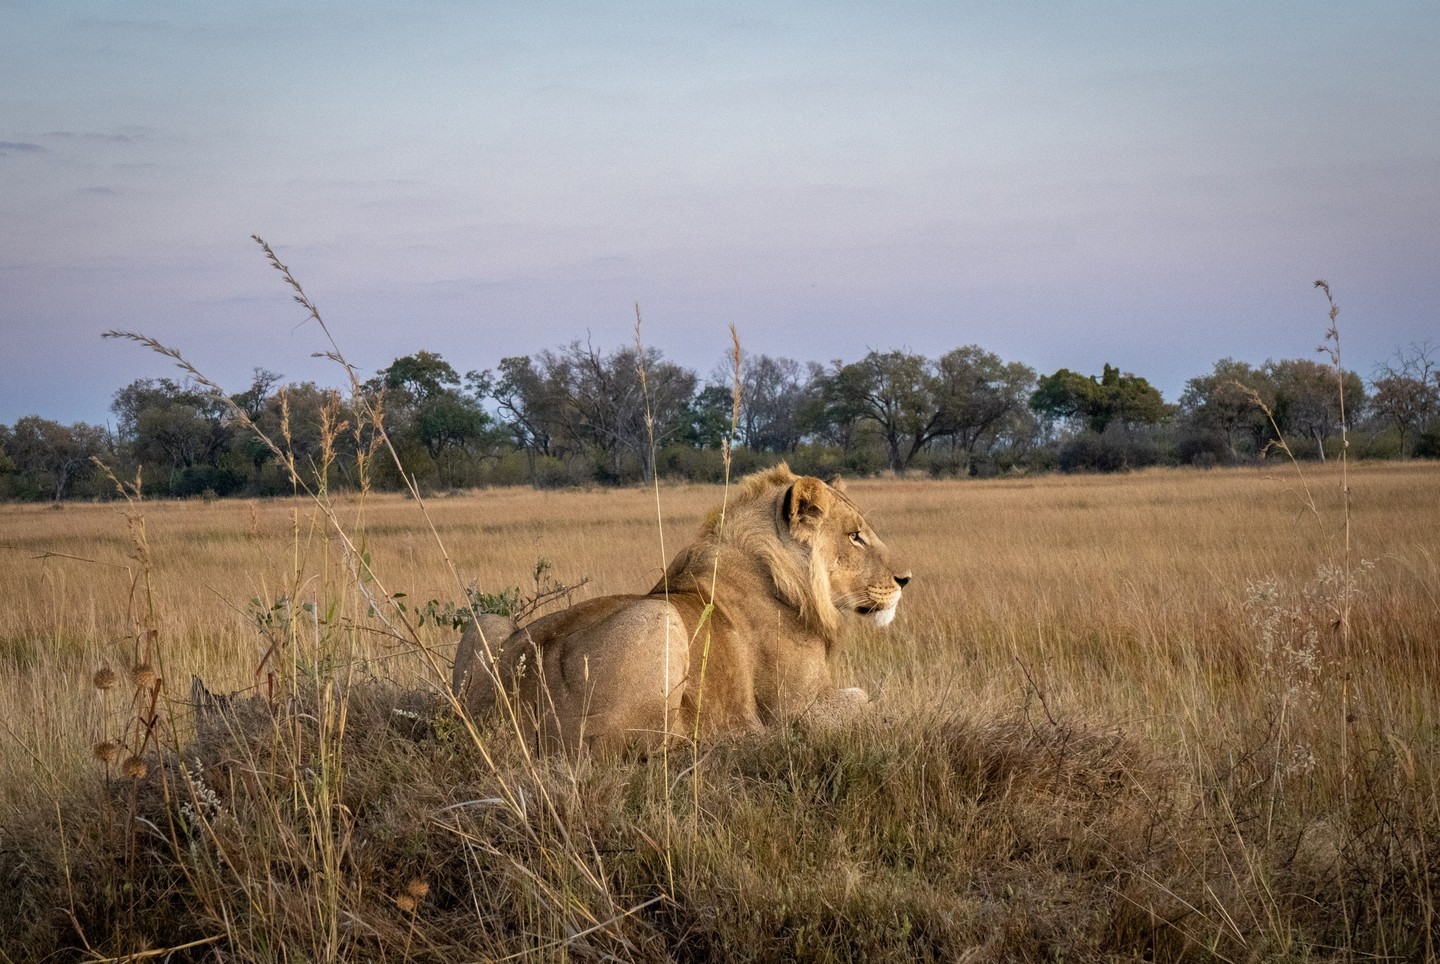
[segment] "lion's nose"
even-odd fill
[[[895,575],[894,580],[902,589],[910,582],[912,577],[911,573],[908,571],[904,573]]]

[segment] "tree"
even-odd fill
[[[423,350],[414,354],[397,358],[386,368],[379,371],[372,384],[377,382],[391,393],[402,393],[409,401],[422,402],[441,395],[459,387],[461,379],[452,366],[436,353]]]
[[[864,359],[849,365],[836,361],[829,370],[812,369],[810,394],[814,400],[799,409],[801,430],[848,446],[856,423],[874,424],[883,442],[890,467],[898,472],[911,466],[920,453],[948,440],[970,466],[975,455],[986,453],[1006,433],[1019,437],[1034,422],[1026,406],[1034,383],[1034,371],[1019,363],[1009,363],[973,344],[954,349],[934,361],[905,351],[869,352]]]
[[[317,387],[315,383],[306,381],[284,385],[266,398],[263,410],[253,419],[258,429],[273,441],[287,449],[301,471],[318,469],[325,456],[327,432],[331,455],[337,457],[353,455],[355,445],[353,434],[347,430],[355,424],[353,416],[335,389]],[[271,449],[257,438],[250,436],[237,444],[257,471],[274,457]]]
[[[16,472],[16,464],[9,454],[8,449],[14,446],[10,430],[6,425],[0,424],[0,482]]]
[[[1379,366],[1373,381],[1372,409],[1377,418],[1394,426],[1398,432],[1401,458],[1411,454],[1415,441],[1440,414],[1440,363],[1434,359],[1435,352],[1429,343],[1413,345],[1397,353],[1392,360]]]
[[[864,376],[861,370],[835,360],[828,369],[817,363],[809,363],[805,398],[797,413],[801,437],[812,437],[826,444],[838,446],[848,454],[855,442],[857,427],[865,416],[865,412],[858,383]]]
[[[954,349],[941,357],[934,365],[934,395],[938,410],[937,425],[933,437],[950,437],[965,455],[967,468],[974,472],[974,456],[988,451],[1005,432],[1021,434],[1033,421],[1027,404],[1036,380],[1035,371],[1020,363],[1005,363],[998,356],[974,344]]]
[[[597,451],[611,479],[623,478],[625,455],[637,457],[645,480],[653,477],[652,443],[657,448],[686,429],[697,380],[693,372],[665,360],[659,349],[625,346],[607,355],[590,344],[581,345],[577,340],[557,353],[544,352],[544,363],[563,400],[559,411],[568,435],[579,448]]]
[[[554,351],[547,350],[534,357],[503,358],[498,377],[493,379],[493,394],[510,435],[530,452],[570,458],[591,456],[602,475],[614,481],[627,476],[626,459],[634,458],[646,480],[654,473],[651,443],[657,448],[693,429],[696,376],[692,371],[665,360],[660,350],[626,346],[609,353],[578,341]]]
[[[1275,384],[1269,374],[1242,361],[1226,358],[1217,361],[1211,374],[1189,378],[1179,404],[1182,422],[1191,432],[1212,432],[1221,438],[1230,458],[1238,460],[1243,454],[1258,455],[1273,434],[1260,402],[1273,411],[1276,403]]]
[[[1128,428],[1144,425],[1154,425],[1169,419],[1173,413],[1172,408],[1164,402],[1162,395],[1142,377],[1122,372],[1106,363],[1100,384],[1105,427],[1115,421]]]
[[[367,390],[384,393],[387,416],[387,430],[403,444],[419,444],[442,477],[457,467],[452,460],[442,466],[442,458],[447,452],[464,451],[473,453],[495,439],[493,419],[482,405],[482,397],[461,391],[462,380],[453,367],[436,352],[423,351],[397,358],[367,383]],[[465,382],[473,391],[488,392],[491,380],[488,373],[469,372]]]
[[[261,367],[254,367],[251,388],[232,396],[232,401],[254,421],[264,409],[271,396],[271,391],[280,381],[283,376],[277,373]]]
[[[1139,425],[1153,425],[1166,419],[1172,414],[1159,392],[1142,377],[1126,373],[1106,363],[1100,378],[1082,375],[1063,368],[1051,375],[1040,379],[1030,400],[1030,406],[1036,413],[1053,420],[1080,421],[1094,433],[1103,434],[1112,421],[1129,428]]]
[[[730,435],[734,401],[732,388],[721,384],[709,384],[699,391],[691,403],[690,428],[684,441],[698,449],[713,450],[721,448],[724,439]]]
[[[792,359],[747,354],[743,358],[740,375],[741,409],[738,435],[740,443],[751,450],[783,453],[793,451],[798,444],[801,432],[800,411],[806,395],[806,382],[801,364]],[[725,389],[728,401],[729,390]]]
[[[197,466],[215,466],[226,451],[233,435],[228,410],[217,394],[208,390],[198,390],[163,378],[137,380],[116,392],[111,407],[118,417],[119,436],[138,462],[166,466],[172,479],[180,470]]]
[[[1274,397],[1273,412],[1276,424],[1283,434],[1302,435],[1315,441],[1319,459],[1325,461],[1325,441],[1341,429],[1341,409],[1340,392],[1344,386],[1346,427],[1352,425],[1357,414],[1362,411],[1365,403],[1364,387],[1358,375],[1350,371],[1338,376],[1334,368],[1309,359],[1266,361],[1262,371],[1273,385]]]
[[[502,425],[517,446],[526,452],[532,485],[537,482],[537,457],[552,455],[552,441],[559,426],[559,410],[562,403],[561,394],[538,369],[529,356],[506,357],[500,361],[497,374],[483,373],[484,384],[489,386],[489,395],[496,403]]]
[[[845,366],[838,363],[828,375],[826,393],[831,400],[830,410],[845,417],[857,416],[876,425],[885,443],[889,466],[894,472],[905,469],[918,451],[942,432],[935,396],[935,379],[929,362],[921,355],[895,350],[883,353],[872,350],[860,361]]]
[[[37,416],[27,416],[19,419],[4,437],[4,453],[21,488],[57,501],[62,500],[77,479],[90,476],[93,471],[93,458],[111,456],[110,436],[104,428],[83,423],[68,426]]]
[[[1052,375],[1039,379],[1029,403],[1033,411],[1049,420],[1067,422],[1084,420],[1098,392],[1095,380],[1062,367]]]
[[[475,399],[463,396],[457,392],[443,392],[425,400],[417,409],[415,422],[416,434],[432,458],[436,460],[448,449],[467,449],[490,440],[492,436],[493,420]]]

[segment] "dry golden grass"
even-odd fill
[[[1337,474],[1312,467],[1305,474],[1322,514],[1308,512],[1292,471],[1280,465],[1266,471],[1152,471],[1117,477],[1063,477],[993,482],[859,481],[850,486],[888,542],[905,555],[917,574],[893,632],[857,630],[856,674],[942,679],[956,698],[989,700],[1018,686],[1015,653],[1046,667],[1052,693],[1123,718],[1145,717],[1203,697],[1237,671],[1255,641],[1242,612],[1247,582],[1270,577],[1301,583],[1344,556]],[[249,618],[253,599],[314,598],[324,579],[346,579],[343,558],[322,518],[309,502],[144,502],[163,646],[172,679],[187,681],[192,671],[231,689],[247,684],[266,645]],[[12,669],[3,682],[8,725],[25,729],[63,693],[82,705],[88,696],[77,683],[101,663],[124,663],[135,562],[121,507],[67,504],[63,509],[0,505],[0,578],[8,603],[0,613],[0,655]],[[537,559],[548,559],[561,580],[591,578],[578,597],[648,589],[663,567],[653,494],[646,489],[544,493],[516,488],[432,500],[431,515],[460,576],[488,591],[526,583]],[[1356,651],[1416,665],[1419,641],[1435,637],[1440,539],[1440,469],[1428,464],[1371,464],[1352,472],[1354,557],[1377,564],[1364,588]],[[399,496],[370,496],[362,506],[339,501],[341,515],[363,539],[386,589],[416,602],[459,599],[459,590],[413,502]],[[679,485],[661,494],[668,550],[681,545],[721,495],[717,487]],[[1397,674],[1397,685],[1424,688],[1428,678]],[[372,654],[390,656],[398,650],[377,637]]]
[[[1351,466],[1353,548],[1347,557],[1337,468],[1208,471],[1150,471],[1123,476],[943,482],[901,479],[851,482],[853,497],[916,574],[895,625],[886,632],[856,628],[844,674],[879,694],[876,719],[980,726],[1023,718],[1034,746],[1064,756],[1073,724],[1091,736],[1073,743],[1079,760],[1100,732],[1140,741],[1161,771],[1183,774],[1175,797],[1215,821],[1209,835],[1224,854],[1196,874],[1224,876],[1238,895],[1172,927],[1184,941],[1139,943],[1161,956],[1183,957],[1203,948],[1302,956],[1305,936],[1283,908],[1270,848],[1343,852],[1351,836],[1335,828],[1358,807],[1404,806],[1420,830],[1434,827],[1438,687],[1434,647],[1440,628],[1440,465]],[[403,592],[411,605],[463,596],[413,500],[373,496],[336,503],[352,539],[369,553],[379,580],[361,591],[331,530],[309,501],[141,503],[153,586],[152,612],[124,510],[113,505],[0,506],[0,580],[7,602],[0,612],[1,813],[45,811],[99,778],[91,747],[132,711],[123,686],[100,697],[89,680],[104,665],[128,671],[148,619],[165,681],[160,702],[184,728],[190,673],[226,691],[267,684],[262,669],[291,677],[319,653],[301,638],[260,666],[268,646],[252,617],[283,597],[313,604],[346,632],[327,658],[364,658],[368,673],[407,684],[439,685],[425,661],[366,614],[370,596]],[[580,596],[645,590],[663,567],[654,494],[646,490],[560,492],[499,489],[430,501],[430,514],[459,575],[488,591],[526,583],[537,559],[549,559],[561,581],[590,577]],[[718,487],[682,486],[662,490],[665,550],[674,552],[721,497]],[[789,839],[773,809],[729,813],[769,847]],[[703,833],[667,857],[697,875],[721,845]],[[877,722],[834,752],[854,754],[857,767],[895,736]],[[1369,952],[1384,953],[1405,928],[1378,911],[1349,907],[1355,919],[1375,917]],[[1397,835],[1415,872],[1405,886],[1432,882],[1436,859],[1426,846]],[[1140,824],[1174,815],[1143,810],[1144,791],[1102,819]],[[1351,605],[1316,573],[1347,564],[1357,575]],[[1372,756],[1397,760],[1386,778],[1410,783],[1381,800]],[[920,809],[873,833],[921,833],[903,822],[963,819]],[[457,634],[428,622],[420,636],[447,658]],[[944,895],[926,892],[915,913],[949,914]],[[1414,928],[1433,928],[1433,899],[1425,892]],[[769,750],[734,750],[740,772]],[[955,847],[1009,847],[981,835]],[[1336,856],[1334,886],[1344,891],[1346,862]],[[990,943],[998,959],[1028,945]],[[666,906],[686,907],[671,877]],[[1270,650],[1254,621],[1271,616]],[[643,764],[626,779],[654,783]],[[921,806],[923,786],[897,804]]]

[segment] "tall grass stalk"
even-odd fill
[[[1351,617],[1355,590],[1355,579],[1352,567],[1351,494],[1349,483],[1348,447],[1349,443],[1346,407],[1345,384],[1338,319],[1340,310],[1333,298],[1330,287],[1324,279],[1314,281],[1314,287],[1323,291],[1328,307],[1328,326],[1324,341],[1318,351],[1328,356],[1336,378],[1342,444],[1340,456],[1340,487],[1343,528],[1343,546],[1341,556],[1343,571],[1343,584],[1336,613],[1340,642],[1341,697],[1339,703],[1340,772],[1342,800],[1348,818],[1352,807],[1351,764],[1351,727],[1352,677]],[[1351,917],[1348,899],[1341,903],[1348,927]]]
[[[731,407],[729,431],[722,441],[723,485],[714,536],[718,544],[724,533],[732,468],[732,448],[742,409],[742,351],[738,331],[731,324]],[[697,691],[695,727],[691,737],[696,748],[697,762],[692,772],[692,789],[695,794],[695,812],[699,813],[699,799],[698,746],[705,677],[711,652],[711,633],[709,625],[714,609],[719,580],[719,554],[717,551],[712,568],[709,595],[696,631],[705,633]]]
[[[467,598],[465,587],[437,530],[428,505],[413,477],[407,470],[384,425],[383,411],[373,404],[313,302],[290,271],[262,238],[255,237],[272,266],[281,273],[295,300],[322,331],[331,348],[322,354],[341,366],[351,387],[354,403],[366,417],[402,479],[408,493],[417,506],[460,599]],[[464,726],[469,737],[493,775],[512,812],[523,816],[526,806],[490,752],[489,746],[449,685],[435,652],[422,640],[404,607],[393,606],[394,594],[385,591],[363,552],[357,552],[339,524],[335,527],[348,551],[358,587],[372,580],[382,591],[384,599],[391,602],[397,619],[426,662],[445,700]],[[561,845],[559,858],[574,869],[591,890],[615,909],[608,888],[595,872],[584,851],[571,841],[556,803],[543,780],[536,780],[534,785]],[[520,708],[515,705],[505,687],[495,686],[503,717],[508,721],[531,776],[538,774],[538,761],[531,757]],[[480,662],[487,673],[494,664],[494,652],[482,629],[479,633],[482,653]],[[563,906],[574,904],[567,892],[558,895]],[[372,610],[383,611],[374,598],[370,597]],[[333,512],[326,515],[334,522]]]
[[[658,449],[653,410],[650,397],[645,352],[642,337],[642,317],[638,301],[634,307],[635,315],[634,338],[637,373],[641,389],[648,448],[649,475],[653,492],[659,560],[664,599],[668,605],[670,592],[668,577],[669,558],[666,550],[663,513],[657,461]],[[664,663],[662,702],[665,712],[662,724],[665,734],[660,747],[663,769],[669,772],[671,742],[668,737],[672,726],[669,708],[675,687],[684,685],[683,681],[671,679],[671,654],[673,645],[685,645],[687,641],[672,641],[670,622],[667,618],[665,622],[663,655]],[[664,824],[663,853],[668,894],[675,894],[673,820],[667,819]],[[666,814],[672,813],[671,785],[668,780],[663,783],[663,797]]]
[[[1326,542],[1332,546],[1331,559],[1316,571],[1314,586],[1320,604],[1328,613],[1328,627],[1337,640],[1339,685],[1335,734],[1338,746],[1337,777],[1343,820],[1347,826],[1354,817],[1352,729],[1355,723],[1354,668],[1352,638],[1352,617],[1358,588],[1353,549],[1352,495],[1349,476],[1349,439],[1346,412],[1345,373],[1342,362],[1338,309],[1327,281],[1316,280],[1314,286],[1322,291],[1328,304],[1326,336],[1317,351],[1326,355],[1335,378],[1341,437],[1339,464],[1339,546],[1335,548],[1325,517],[1311,489],[1307,474],[1279,427],[1275,414],[1252,388],[1238,386],[1266,416],[1276,437],[1268,446],[1284,454],[1298,479],[1302,507],[1327,534]],[[1272,788],[1266,806],[1265,838],[1273,843],[1276,813],[1282,784],[1291,762],[1277,752],[1268,778]],[[1280,743],[1288,743],[1294,725],[1290,718],[1297,708],[1292,700],[1291,667],[1282,678],[1281,697],[1274,730]],[[1292,656],[1291,643],[1278,639],[1283,629],[1267,619],[1262,633],[1267,662],[1279,648],[1284,648],[1283,660],[1314,659],[1303,650]],[[1347,936],[1354,932],[1354,912],[1347,894],[1340,893],[1340,908]],[[1327,578],[1326,564],[1338,570],[1338,581]],[[1320,628],[1312,626],[1306,633],[1318,634]],[[1322,668],[1317,665],[1312,668],[1317,675]],[[1271,919],[1273,929],[1280,921]],[[1372,565],[1362,561],[1364,569]]]
[[[331,348],[318,354],[340,365],[350,385],[353,405],[362,421],[354,427],[358,437],[371,433],[372,445],[359,447],[360,497],[353,525],[345,523],[329,495],[326,482],[335,451],[334,439],[346,426],[328,413],[322,429],[321,462],[310,479],[297,463],[290,444],[288,411],[282,403],[282,445],[259,428],[245,411],[178,351],[139,333],[111,330],[106,336],[134,341],[169,358],[224,405],[233,421],[264,444],[285,468],[293,487],[320,510],[341,547],[350,587],[398,640],[402,639],[424,660],[434,684],[489,770],[508,810],[524,819],[528,804],[451,688],[434,649],[419,632],[408,611],[382,579],[365,548],[364,509],[369,488],[369,460],[378,445],[388,454],[420,513],[460,599],[469,597],[414,477],[407,472],[384,424],[383,397],[376,402],[364,389],[315,305],[291,272],[262,238],[255,237],[272,267],[281,273],[295,300],[321,330]],[[318,777],[313,790],[300,783],[294,784],[294,803],[310,815],[315,861],[327,891],[321,907],[340,909],[339,883],[350,835],[347,829],[336,835],[328,827],[338,814],[344,823],[346,810],[339,802],[343,795],[345,730],[349,709],[348,697],[358,663],[354,629],[343,635],[351,644],[346,651],[324,652],[318,647],[328,636],[316,607],[309,612],[313,642],[310,679],[317,697]],[[615,920],[625,916],[592,863],[593,854],[569,838],[567,824],[524,734],[523,716],[503,687],[496,687],[507,720],[557,847],[531,829],[533,843],[569,868],[593,895],[599,896]],[[342,945],[339,917],[327,913],[318,954],[329,959]],[[158,717],[154,714],[160,683],[154,684],[139,753],[148,746]],[[147,606],[146,629],[136,647],[152,648],[156,635],[152,605]],[[548,893],[548,884],[540,889],[561,908],[582,907],[565,889]],[[299,626],[292,609],[286,626],[292,654],[299,654]],[[129,524],[139,532],[137,554],[144,557],[143,514],[136,511]],[[297,598],[300,592],[299,535],[297,516],[295,573],[297,582],[289,598]],[[493,666],[491,644],[482,634],[483,666]],[[142,566],[147,601],[153,597],[147,566]],[[292,662],[290,680],[299,681],[301,665]],[[319,598],[330,597],[329,586],[317,586]],[[603,922],[592,919],[589,924],[603,928]],[[322,573],[332,568],[322,559]]]

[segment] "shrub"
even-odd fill
[[[1421,433],[1413,452],[1415,457],[1429,459],[1440,459],[1440,427],[1428,428]]]
[[[1059,454],[1059,467],[1066,472],[1116,472],[1160,464],[1163,452],[1151,433],[1127,429],[1113,422],[1103,434],[1086,430],[1063,444]]]
[[[1218,465],[1229,465],[1235,461],[1228,441],[1223,432],[1201,429],[1182,431],[1177,443],[1176,455],[1179,462],[1200,467],[1212,467]]]
[[[249,479],[240,472],[228,467],[202,465],[183,468],[173,476],[170,485],[170,495],[182,498],[204,495],[208,491],[215,497],[229,496],[240,492],[246,485]]]

